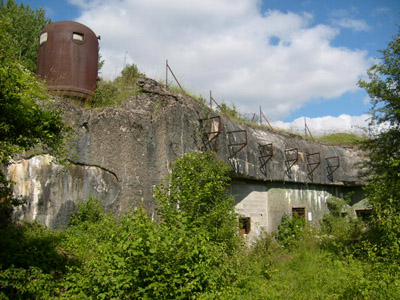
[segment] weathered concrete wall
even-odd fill
[[[292,216],[292,208],[305,208],[305,216],[307,220],[317,226],[328,211],[327,200],[333,197],[341,198],[350,197],[354,205],[354,209],[360,209],[359,204],[363,197],[361,187],[354,187],[335,185],[323,185],[274,182],[266,182],[246,180],[233,180],[230,186],[230,193],[234,196],[236,203],[236,209],[241,217],[251,217],[251,230],[246,237],[250,242],[264,232],[272,233],[277,230],[282,218],[286,214]]]
[[[76,133],[71,143],[71,169],[48,163],[49,158],[23,157],[9,168],[8,177],[16,181],[15,194],[27,199],[28,205],[15,213],[20,219],[35,220],[52,227],[64,225],[76,203],[82,202],[87,196],[96,196],[104,200],[107,208],[117,214],[139,205],[151,212],[154,208],[153,189],[170,171],[171,163],[187,152],[204,149],[204,144],[210,136],[203,133],[210,131],[211,123],[205,119],[216,114],[190,97],[167,90],[161,85],[151,79],[141,78],[138,82],[143,92],[137,96],[127,99],[118,107],[99,109],[83,109],[74,105],[65,99],[54,98],[55,106],[63,111],[65,121],[73,127]],[[261,185],[267,182],[275,182],[289,187],[289,183],[335,186],[347,185],[356,187],[362,184],[358,178],[354,165],[362,159],[357,150],[330,146],[304,140],[293,135],[281,134],[237,124],[222,117],[221,131],[215,139],[213,145],[219,158],[231,164],[233,177],[259,181]],[[259,144],[273,143],[274,155],[264,168],[261,169]],[[285,150],[289,148],[297,148],[299,153],[299,161],[292,167],[290,172],[285,172]],[[310,178],[307,173],[307,163],[306,154],[320,152],[321,163]],[[333,179],[327,176],[327,157],[338,156],[340,160],[340,167],[333,175]],[[231,153],[241,147],[228,145],[243,142],[243,134],[229,132],[247,129],[248,145],[232,157]],[[267,206],[267,213],[272,219],[277,218],[272,206]],[[257,191],[258,182],[254,186],[254,194],[262,194],[262,189]],[[278,207],[279,215],[284,207]],[[275,224],[266,226],[273,229]]]
[[[76,210],[77,205],[85,199],[89,197],[96,197],[103,200],[104,207],[111,207],[115,202],[120,191],[120,187],[114,174],[95,166],[84,166],[73,164],[68,167],[52,163],[52,158],[48,155],[44,155],[16,161],[9,168],[9,178],[16,183],[14,191],[16,196],[26,201],[26,205],[18,208],[15,212],[15,217],[29,221],[35,220],[44,225],[55,228],[65,225],[68,221],[72,212]]]

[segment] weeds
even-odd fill
[[[111,215],[105,213],[96,199],[90,199],[86,204],[82,205],[71,221],[70,225],[64,232],[53,232],[34,223],[2,228],[0,246],[0,299],[79,299],[100,298],[137,299],[293,299],[397,299],[400,292],[400,267],[398,263],[386,262],[353,250],[364,243],[355,222],[334,213],[326,217],[320,229],[308,225],[299,218],[285,218],[276,237],[265,233],[250,249],[236,244],[234,253],[228,256],[226,246],[207,237],[207,231],[196,229],[186,224],[186,216],[177,212],[173,222],[155,223],[141,209],[129,213],[117,220]],[[369,245],[365,242],[364,246],[367,250]]]
[[[130,65],[126,65],[124,69],[122,70],[121,75],[112,81],[101,79],[99,81],[96,88],[95,95],[91,103],[91,107],[102,107],[115,106],[119,105],[122,101],[132,96],[134,96],[140,93],[140,91],[136,83],[137,79],[142,75],[135,64]]]

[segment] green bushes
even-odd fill
[[[67,228],[59,232],[54,232],[35,224],[16,225],[0,228],[0,299],[7,299],[352,299],[396,299],[400,293],[400,267],[398,263],[380,260],[366,238],[366,227],[342,215],[345,202],[334,199],[329,200],[330,212],[319,229],[311,226],[302,218],[284,216],[276,236],[266,234],[250,247],[243,247],[237,234],[238,220],[233,212],[232,199],[226,193],[224,187],[229,183],[229,168],[215,158],[215,154],[195,152],[184,156],[174,164],[172,173],[154,193],[158,203],[158,217],[154,220],[142,209],[138,208],[117,218],[105,212],[98,199],[91,198],[81,205],[71,219]]]
[[[159,204],[158,210],[162,218],[166,224],[174,224],[178,222],[188,230],[193,230],[206,233],[210,241],[217,242],[225,245],[230,249],[234,249],[238,241],[237,232],[237,217],[234,211],[234,198],[226,193],[226,187],[230,180],[228,175],[230,170],[229,166],[218,160],[214,153],[193,152],[188,154],[174,163],[172,174],[165,183],[156,189],[155,196]]]
[[[293,217],[289,216],[290,215],[285,214],[282,218],[281,224],[279,225],[278,232],[276,237],[283,247],[290,247],[293,241],[295,241],[301,237],[303,233],[306,223],[304,218],[298,217],[297,213],[294,213]]]
[[[105,216],[96,222],[84,221],[73,226],[67,230],[63,248],[69,253],[73,253],[80,264],[71,268],[63,283],[64,292],[62,297],[68,299],[78,295],[81,299],[90,298],[111,299],[188,299],[200,294],[214,294],[223,289],[232,277],[224,245],[212,242],[204,232],[189,228],[177,219],[173,225],[165,223],[156,223],[143,211],[139,209],[124,216],[118,222],[110,216]]]
[[[92,107],[97,107],[116,106],[124,100],[132,96],[137,95],[140,91],[136,83],[137,79],[142,75],[135,64],[130,65],[126,65],[122,71],[121,70],[121,75],[112,81],[101,79],[98,82],[94,98],[91,104]]]
[[[164,186],[160,186],[155,194],[159,202],[160,221],[152,220],[144,210],[137,209],[118,218],[106,213],[98,200],[91,198],[86,201],[72,217],[67,228],[61,232],[53,232],[37,225],[16,225],[3,230],[0,254],[1,261],[0,292],[2,298],[73,299],[219,299],[224,295],[229,295],[229,290],[237,275],[234,254],[239,248],[239,239],[236,234],[237,223],[232,204],[232,199],[225,192],[229,168],[215,158],[214,154],[197,152],[186,155],[174,164],[174,170]]]
[[[0,299],[45,299],[55,294],[57,287],[57,279],[65,273],[70,262],[66,256],[57,247],[61,240],[61,236],[46,229],[34,223],[32,224],[27,223],[20,225],[12,225],[0,227]]]

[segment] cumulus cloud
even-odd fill
[[[368,66],[367,52],[332,46],[331,42],[340,32],[338,27],[313,23],[313,15],[306,13],[301,14],[272,10],[262,13],[257,0],[168,0],[70,0],[70,2],[81,7],[82,13],[77,20],[93,29],[102,38],[100,42],[102,56],[105,60],[102,76],[112,78],[119,74],[125,63],[134,63],[148,76],[158,79],[164,79],[166,58],[183,86],[189,91],[206,96],[211,89],[216,101],[234,102],[238,108],[246,112],[256,112],[260,104],[271,120],[287,117],[292,112],[313,99],[334,98],[357,89],[357,81],[365,72]]]
[[[370,116],[366,114],[359,116],[352,116],[345,114],[343,114],[337,117],[327,116],[316,118],[303,118],[305,117],[298,118],[291,122],[287,122],[277,121],[270,124],[274,127],[279,128],[290,131],[296,133],[305,134],[305,123],[307,126],[311,132],[312,135],[316,137],[321,136],[328,134],[335,133],[351,133],[356,134],[361,136],[367,133],[368,124],[370,119]]]

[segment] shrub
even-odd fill
[[[119,76],[112,81],[100,79],[97,85],[94,98],[92,101],[92,107],[99,107],[114,106],[119,105],[119,103],[127,98],[138,94],[140,91],[136,83],[137,79],[142,75],[135,64],[126,65]]]
[[[69,261],[67,257],[60,251],[59,246],[61,242],[61,236],[48,230],[40,225],[27,223],[19,225],[11,225],[4,227],[0,227],[0,299],[47,299],[56,294],[59,280],[66,272]]]
[[[296,211],[291,218],[287,213],[282,218],[281,223],[278,228],[278,232],[276,236],[277,239],[281,244],[284,248],[289,248],[295,240],[300,238],[302,236],[306,223],[305,218],[298,217]]]
[[[234,201],[233,197],[227,194],[226,187],[230,180],[228,175],[230,171],[229,166],[217,159],[215,153],[208,152],[204,153],[200,152],[192,152],[185,155],[173,164],[173,170],[166,182],[156,189],[155,196],[159,204],[158,209],[164,222],[168,224],[174,224],[177,220],[186,226],[186,227],[206,232],[210,240],[226,244],[230,249],[234,249],[238,242],[237,233],[237,217],[234,211]]]

